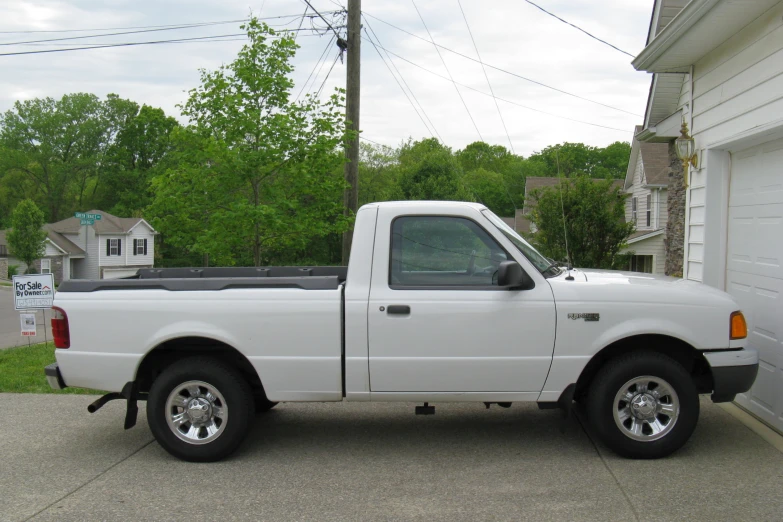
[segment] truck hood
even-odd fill
[[[684,304],[738,310],[738,305],[730,295],[725,292],[697,282],[666,276],[634,272],[588,269],[571,269],[570,274],[575,280],[566,280],[568,273],[565,269],[560,275],[547,280],[552,287],[556,300],[584,300],[638,302]]]

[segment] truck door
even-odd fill
[[[554,299],[549,285],[541,278],[532,290],[507,290],[497,286],[497,265],[505,259],[521,259],[521,253],[503,248],[501,236],[477,210],[466,206],[461,215],[400,215],[399,208],[381,207],[378,214],[368,315],[370,386],[372,392],[537,392],[542,389],[551,364],[555,331]],[[524,263],[523,268],[530,271],[530,264]]]

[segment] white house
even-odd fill
[[[103,219],[95,221],[94,225],[81,225],[79,219],[73,217],[44,226],[47,233],[45,257],[35,262],[35,269],[41,273],[53,273],[57,284],[64,280],[73,279],[106,279],[123,277],[132,275],[140,268],[152,268],[154,264],[154,238],[157,233],[143,218],[121,218],[99,210],[91,210],[90,214],[100,214]],[[23,273],[27,266],[19,260],[9,257],[8,265],[19,265],[18,273]],[[0,254],[8,249],[5,239],[5,231],[0,231]]]
[[[783,0],[655,0],[647,45],[632,63],[636,69],[654,73],[643,128],[636,136],[640,142],[670,143],[680,135],[681,122],[686,122],[695,141],[697,167],[689,169],[689,187],[683,190],[679,176],[669,179],[669,225],[674,220],[672,209],[682,209],[683,244],[682,267],[684,277],[728,291],[737,299],[749,323],[748,345],[759,351],[761,361],[757,380],[751,392],[737,397],[737,402],[776,429],[783,431]]]
[[[634,138],[632,142],[631,154],[624,184],[624,190],[629,195],[626,201],[626,222],[634,222],[637,231],[629,237],[627,252],[634,252],[629,269],[634,271],[658,274],[665,274],[666,242],[666,229],[668,220],[667,199],[667,189],[671,171],[667,144],[660,143],[649,143],[641,142]],[[637,125],[635,132],[640,132],[643,128]]]

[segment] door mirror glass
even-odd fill
[[[498,267],[498,286],[513,289],[525,290],[534,288],[534,282],[516,261],[502,261]]]

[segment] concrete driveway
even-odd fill
[[[21,329],[19,312],[14,310],[13,295],[12,288],[7,286],[0,286],[0,349],[24,345],[27,345],[29,339],[31,343],[43,343],[47,337],[50,342],[52,340],[50,323],[51,315],[51,311],[46,311],[46,321],[44,321],[44,315],[42,311],[38,311],[36,315],[37,335],[29,338],[24,338],[21,335]],[[43,329],[46,324],[46,330]]]
[[[0,499],[0,520],[338,520],[467,520],[619,520],[780,520],[783,513],[783,454],[722,409],[704,400],[701,421],[691,441],[673,457],[656,461],[632,461],[619,458],[594,442],[574,418],[561,434],[559,411],[540,411],[533,405],[516,403],[510,410],[463,404],[438,405],[435,417],[413,416],[413,404],[281,404],[272,412],[259,416],[250,437],[234,457],[216,464],[192,464],[179,461],[165,453],[151,438],[142,409],[138,426],[126,432],[122,431],[123,403],[114,401],[92,416],[85,411],[91,397],[0,394]]]

